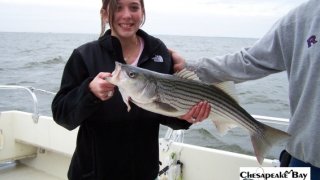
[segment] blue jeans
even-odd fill
[[[292,157],[289,164],[289,167],[310,167],[311,173],[311,180],[320,180],[320,168],[314,166],[309,163],[306,163],[293,157]]]

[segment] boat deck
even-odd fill
[[[31,167],[18,162],[19,163],[16,163],[8,164],[2,167],[0,167],[0,179],[3,180],[63,180],[63,179],[56,177],[47,173],[43,171],[41,171]]]

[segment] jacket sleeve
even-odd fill
[[[161,122],[161,124],[165,125],[173,129],[174,130],[185,129],[189,129],[189,128],[192,124],[187,121],[186,121],[182,119],[177,118],[169,117],[164,116],[160,122]]]
[[[89,77],[87,69],[80,54],[77,50],[74,50],[67,63],[64,70],[61,82],[61,85],[60,89],[54,98],[52,104],[52,108],[53,118],[56,123],[64,127],[69,130],[75,129],[77,127],[84,121],[98,108],[101,101],[96,97],[92,94],[88,87],[93,77]]]
[[[278,21],[269,31],[266,35],[265,35],[249,48],[245,48],[235,53],[222,56],[218,56],[210,59],[208,58],[203,58],[197,61],[191,61],[187,62],[187,69],[194,70],[201,80],[205,82],[212,83],[226,81],[234,81],[238,83],[245,81],[250,80],[261,78],[271,74],[283,71],[286,69],[284,61],[287,46],[291,46],[290,44],[284,45],[283,43],[282,35],[284,35],[281,28],[281,21]]]

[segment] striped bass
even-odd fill
[[[262,164],[266,152],[276,143],[280,141],[286,140],[291,136],[287,133],[262,123],[254,119],[246,110],[241,107],[234,97],[234,92],[230,90],[230,83],[223,83],[215,85],[204,83],[196,79],[192,73],[188,72],[178,73],[174,75],[163,74],[129,65],[121,64],[117,62],[115,69],[112,73],[112,77],[106,77],[107,81],[117,86],[130,112],[130,106],[129,101],[146,110],[163,115],[174,117],[179,117],[185,114],[196,104],[202,101],[207,101],[211,106],[211,111],[208,118],[212,120],[220,134],[224,134],[230,129],[239,126],[245,129],[249,132],[255,155],[259,163]]]

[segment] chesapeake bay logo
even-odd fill
[[[310,180],[310,168],[308,167],[240,167],[240,169],[239,180]]]

